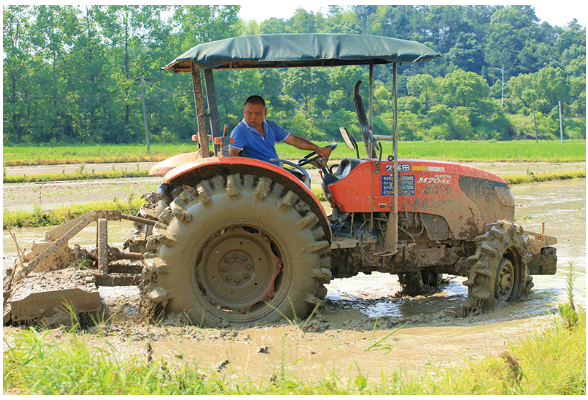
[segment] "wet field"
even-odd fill
[[[181,327],[181,321],[170,319],[161,327],[138,325],[122,327],[113,326],[108,342],[126,353],[144,353],[145,342],[150,341],[156,354],[170,360],[194,360],[204,369],[213,368],[230,359],[225,373],[255,377],[264,377],[283,360],[287,361],[289,370],[318,376],[332,370],[345,373],[352,364],[373,378],[399,369],[423,372],[429,368],[463,363],[469,359],[494,353],[504,348],[507,342],[539,329],[559,302],[567,300],[565,277],[572,262],[576,278],[574,287],[575,301],[585,307],[586,303],[586,179],[576,179],[512,186],[517,206],[517,223],[529,231],[541,232],[541,224],[545,222],[545,234],[558,237],[558,273],[553,276],[534,276],[535,287],[530,295],[519,302],[500,305],[483,315],[461,318],[461,307],[467,296],[467,288],[460,284],[465,278],[443,275],[447,282],[423,296],[399,299],[393,296],[401,289],[396,276],[376,273],[345,279],[334,279],[329,285],[324,311],[314,322],[303,328],[287,324],[279,326],[259,326],[233,331]],[[137,288],[100,288],[104,302],[117,310],[119,317],[132,316],[137,306]],[[109,241],[113,246],[122,248],[122,242],[128,237],[132,222],[109,222]],[[403,325],[385,344],[393,349],[389,354],[377,350],[367,351],[377,316],[376,339]],[[29,247],[32,239],[40,240],[47,228],[13,229],[21,246]],[[13,241],[5,230],[3,248],[5,266],[13,262],[16,250]],[[94,247],[96,233],[93,224],[75,238],[75,243]],[[262,346],[268,346],[268,352],[258,352]],[[98,344],[104,339],[89,337]],[[5,328],[5,333],[15,328]]]
[[[586,285],[586,179],[574,179],[512,186],[517,206],[517,223],[529,231],[541,232],[541,223],[545,222],[545,233],[558,238],[558,273],[554,276],[534,276],[535,291],[557,299],[565,292],[565,274],[569,268],[569,263],[573,262],[575,272],[577,276],[576,287],[581,298],[585,299]],[[384,300],[400,289],[396,276],[374,272],[371,276],[362,274],[353,278],[341,279],[334,279],[328,287],[329,291],[328,298],[336,309],[355,309],[370,317],[383,316],[399,316],[422,313],[417,303],[411,302],[411,309],[404,310],[402,299]],[[460,285],[462,278],[454,278],[449,281],[442,292],[433,294],[423,307],[430,312],[431,302],[442,301],[445,310],[450,302],[449,309],[460,307],[467,293],[467,288]],[[109,222],[109,241],[112,246],[122,248],[122,244],[128,237],[133,224],[127,220],[119,222]],[[15,228],[13,230],[21,247],[28,248],[33,240],[41,240],[48,228]],[[95,247],[96,235],[95,225],[91,224],[75,237],[75,243],[85,246]],[[15,245],[8,232],[4,230],[3,253],[6,261],[16,255]]]

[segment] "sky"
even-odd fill
[[[289,2],[279,1],[268,2],[252,1],[246,1],[240,2],[241,6],[241,10],[239,16],[246,21],[254,19],[260,22],[272,17],[289,19],[292,16],[297,8],[301,7],[308,11],[316,12],[321,11],[326,14],[329,4],[336,4],[344,6],[354,4],[362,4],[357,2],[340,1],[336,2],[321,0],[310,1],[304,0],[290,0]],[[538,1],[534,1],[511,3],[514,4],[529,4],[534,6],[537,17],[542,21],[546,21],[553,26],[558,26],[565,27],[572,19],[576,18],[581,25],[586,27],[588,18],[587,6],[582,4],[585,0],[576,1],[562,0]],[[425,4],[460,4],[460,1],[452,1],[451,3],[434,1]],[[363,4],[391,4],[391,1],[383,2],[374,0]],[[400,0],[392,4],[419,4],[417,3],[404,1]],[[478,4],[501,4],[508,5],[508,3],[502,3],[486,2]],[[465,4],[474,4],[472,3],[462,3]]]

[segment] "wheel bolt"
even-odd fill
[[[227,278],[225,279],[230,281],[231,279],[231,275],[227,275],[226,277]]]
[[[232,256],[234,259],[238,258],[238,254],[237,253],[233,253]]]
[[[244,255],[240,258],[244,261],[248,260],[247,259],[247,256],[245,255]]]
[[[227,257],[223,260],[228,263],[229,261],[230,263],[230,258],[228,257]]]
[[[247,268],[248,270],[252,268],[252,265],[251,264],[247,264],[246,266],[246,270]]]
[[[235,279],[236,283],[240,283],[240,278],[237,278]]]
[[[221,269],[222,272],[226,272],[227,271],[227,267],[225,266],[224,265]]]
[[[249,279],[249,274],[245,273],[244,275],[243,273],[243,278],[247,279],[248,277]]]

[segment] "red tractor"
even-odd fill
[[[132,238],[126,243],[131,251],[143,253],[143,274],[142,293],[151,306],[170,312],[184,313],[195,324],[224,326],[305,316],[324,301],[330,280],[375,271],[397,274],[406,292],[417,292],[425,285],[438,285],[441,273],[467,277],[468,299],[463,306],[467,313],[490,307],[497,301],[516,301],[533,286],[531,274],[555,274],[556,265],[555,237],[527,232],[515,224],[514,196],[503,178],[474,167],[439,161],[398,159],[395,116],[393,136],[373,135],[371,130],[374,64],[393,64],[394,107],[396,111],[396,76],[398,63],[417,63],[440,55],[417,42],[375,36],[339,34],[287,34],[246,36],[197,45],[162,69],[192,74],[198,120],[198,152],[175,156],[153,167],[151,174],[164,176],[164,183],[148,198],[140,213],[142,218],[157,220],[154,226],[138,222]],[[280,166],[248,158],[227,158],[230,138],[221,133],[212,72],[218,69],[316,67],[335,67],[349,65],[370,66],[369,121],[356,83],[354,99],[368,158],[361,159],[354,139],[341,127],[344,142],[357,152],[357,158],[344,158],[334,166],[312,153],[295,163],[279,159]],[[310,178],[304,166],[311,163],[321,170],[323,194],[333,209],[330,216],[310,189]],[[381,140],[393,140],[394,154],[382,159]],[[210,152],[205,121],[208,117],[215,153]],[[302,180],[285,170],[286,165],[305,175]],[[208,111],[204,107],[202,77],[205,84]]]

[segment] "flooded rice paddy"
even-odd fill
[[[319,377],[331,371],[348,374],[350,366],[377,380],[379,376],[400,370],[409,370],[423,373],[433,368],[463,363],[471,358],[492,354],[504,348],[508,342],[539,328],[558,303],[567,300],[565,277],[572,263],[576,278],[574,286],[575,301],[586,307],[586,179],[577,179],[512,186],[517,206],[517,223],[529,231],[541,232],[541,224],[545,222],[545,234],[558,237],[558,273],[553,276],[534,276],[535,287],[530,295],[520,302],[499,305],[495,309],[481,315],[465,318],[461,317],[461,307],[467,296],[467,288],[460,284],[465,278],[443,275],[447,282],[423,296],[400,298],[393,296],[401,289],[396,276],[378,273],[345,279],[334,279],[328,286],[327,300],[323,312],[306,326],[285,325],[271,326],[258,326],[230,331],[182,326],[181,318],[173,315],[159,327],[142,324],[119,326],[114,324],[109,328],[108,342],[125,352],[143,354],[146,343],[150,342],[155,354],[171,361],[183,360],[197,363],[205,370],[216,369],[230,376],[267,377],[285,360],[287,372]],[[134,287],[99,288],[105,304],[113,307],[122,319],[136,312],[138,290]],[[112,246],[121,248],[132,227],[132,222],[109,222],[109,240]],[[47,228],[13,229],[21,246],[29,248],[31,240],[40,240]],[[13,262],[17,250],[8,232],[4,231],[3,250],[5,267]],[[75,238],[75,243],[93,247],[97,238],[93,224]],[[374,341],[404,325],[385,342],[391,351],[367,350]],[[376,325],[375,339],[370,339]],[[98,342],[105,338],[89,338]],[[15,328],[5,328],[5,333]]]

